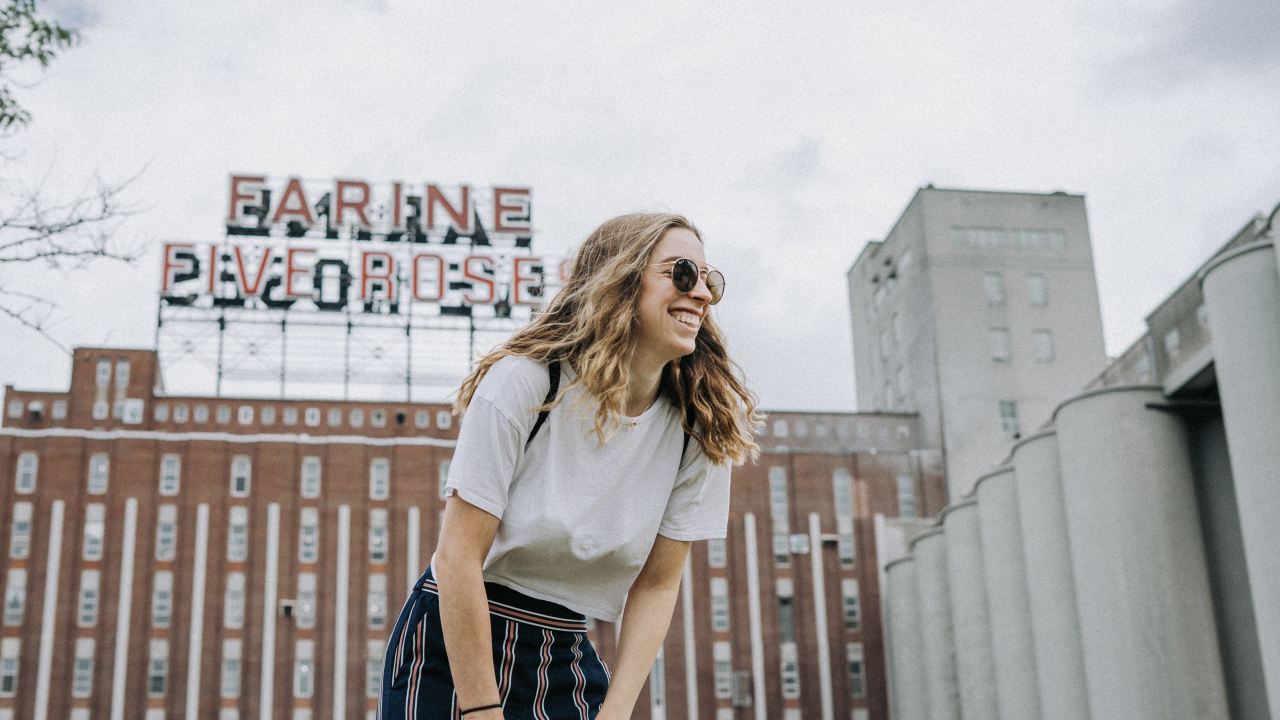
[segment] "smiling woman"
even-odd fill
[[[456,410],[465,414],[447,480],[445,517],[434,558],[405,604],[389,640],[382,681],[382,718],[618,718],[628,718],[668,628],[690,542],[725,536],[729,503],[729,466],[757,454],[750,430],[758,420],[755,397],[745,386],[709,310],[723,296],[724,276],[706,264],[702,238],[686,218],[669,214],[633,214],[604,222],[579,248],[569,280],[544,313],[481,362],[460,389]],[[616,622],[625,603],[627,611],[621,630],[614,674],[596,654],[585,632],[586,616]]]

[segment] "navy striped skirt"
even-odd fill
[[[589,720],[597,715],[608,688],[610,672],[587,638],[585,617],[559,605],[530,597],[502,585],[485,583],[489,603],[494,669],[505,720]],[[378,717],[382,720],[457,720],[459,711],[440,621],[438,587],[429,568],[415,586],[398,617],[390,637],[385,657]]]

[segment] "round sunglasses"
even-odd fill
[[[711,298],[709,304],[717,304],[723,296],[725,285],[725,277],[720,271],[709,266],[700,269],[695,261],[687,258],[680,258],[672,261],[648,265],[644,267],[664,267],[670,265],[671,269],[662,273],[670,276],[676,289],[683,293],[688,293],[694,290],[700,276],[704,279]]]

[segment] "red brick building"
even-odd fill
[[[440,492],[456,436],[456,424],[445,404],[180,397],[166,395],[152,350],[77,349],[66,393],[6,389],[0,443],[0,569],[5,601],[0,634],[0,718],[61,718],[350,718],[373,714],[383,644],[407,588],[430,558],[443,508]],[[764,450],[756,465],[736,469],[728,539],[696,544],[663,652],[634,718],[668,718],[888,718],[873,516],[934,515],[946,501],[939,452],[920,449],[916,415],[777,413],[759,437]],[[591,631],[606,659],[614,650],[614,631],[602,623]]]

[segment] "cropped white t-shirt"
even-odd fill
[[[711,462],[692,438],[682,460],[684,435],[677,408],[667,398],[659,398],[640,416],[626,419],[607,443],[600,445],[593,426],[598,402],[581,386],[569,387],[575,378],[571,367],[561,362],[560,401],[526,450],[524,446],[549,389],[548,366],[530,359],[510,356],[495,362],[479,384],[463,418],[445,489],[501,520],[483,567],[485,579],[609,622],[618,620],[631,585],[639,573],[658,534],[682,542],[725,537],[729,505],[730,466]]]

